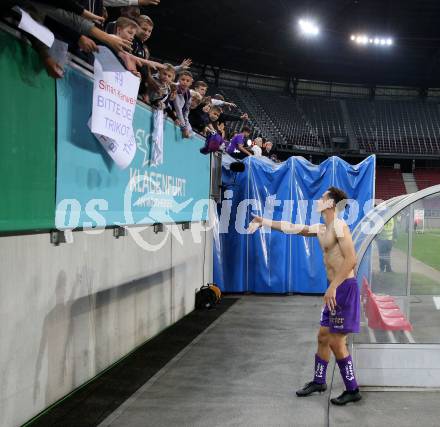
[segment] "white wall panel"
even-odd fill
[[[1,324],[0,357],[0,426],[9,427],[21,424],[97,374],[141,344],[193,310],[195,289],[202,286],[203,236],[200,243],[194,243],[191,230],[181,231],[180,226],[173,226],[180,229],[183,240],[182,246],[169,234],[163,247],[158,252],[143,251],[129,235],[116,240],[111,229],[99,235],[88,235],[82,232],[74,233],[74,242],[56,247],[49,244],[49,234],[0,238],[0,318]],[[212,236],[209,232],[206,247],[206,282],[212,278]],[[166,237],[164,233],[155,234],[151,226],[141,234],[149,243],[156,244]]]

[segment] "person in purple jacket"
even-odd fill
[[[234,157],[241,158],[246,156],[250,156],[253,154],[245,148],[245,144],[251,133],[251,128],[244,126],[241,132],[237,134],[231,139],[229,144],[226,149],[227,153]],[[236,153],[237,150],[241,153]]]
[[[350,230],[345,222],[338,218],[338,213],[345,209],[348,197],[341,189],[330,187],[318,201],[317,210],[322,216],[325,224],[316,224],[311,226],[295,224],[283,221],[279,222],[256,216],[251,223],[248,232],[252,233],[264,226],[289,234],[296,234],[306,237],[317,237],[323,252],[325,266],[329,285],[324,297],[324,305],[321,315],[320,327],[318,335],[318,347],[315,359],[314,379],[296,392],[298,397],[305,397],[317,392],[321,393],[327,389],[326,380],[326,371],[332,352],[335,356],[346,389],[339,397],[331,399],[332,404],[341,405],[362,400],[355,376],[353,362],[348,350],[346,342],[348,334],[360,332],[360,294],[354,270],[356,265],[356,254]]]

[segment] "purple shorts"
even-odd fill
[[[348,278],[336,289],[336,299],[337,305],[335,311],[330,311],[327,306],[324,306],[321,315],[321,320],[320,325],[329,328],[331,333],[338,333],[343,334],[356,333],[360,333],[360,292],[356,278]]]

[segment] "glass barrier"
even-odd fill
[[[414,330],[412,334],[418,343],[440,343],[440,222],[440,193],[423,199],[414,205],[414,214],[411,222],[413,229],[411,247],[411,278],[410,297],[411,320]]]
[[[440,214],[440,192],[405,206],[389,219],[379,232],[375,234],[373,239],[366,250],[358,270],[358,278],[361,286],[362,302],[362,323],[361,334],[355,337],[354,342],[360,344],[372,343],[427,344],[440,343]],[[367,234],[361,237],[358,229],[356,246],[361,246]],[[390,201],[390,206],[395,206],[399,201]],[[391,212],[387,209],[382,211],[387,219],[386,212]],[[366,220],[365,224],[372,224]]]
[[[379,231],[377,227],[378,218],[382,217],[387,212],[391,210],[398,204],[405,200],[409,195],[403,195],[388,200],[375,207],[356,227],[353,232],[353,239],[355,244],[355,248],[357,252],[359,251],[366,238],[368,238],[371,234]]]

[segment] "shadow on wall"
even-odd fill
[[[150,322],[154,322],[154,332],[160,331],[170,324],[172,305],[170,289],[164,283],[170,283],[173,272],[172,268],[102,291],[93,292],[93,273],[85,268],[78,276],[73,286],[68,287],[66,274],[63,270],[58,274],[55,292],[55,305],[45,317],[40,342],[35,368],[33,399],[35,404],[41,393],[41,380],[43,361],[47,370],[47,378],[44,382],[45,388],[44,406],[48,406],[104,369],[110,364],[147,339],[151,328]],[[100,277],[99,283],[107,283],[104,277]],[[153,294],[147,292],[156,287]],[[66,294],[71,287],[70,295]]]
[[[186,300],[186,293],[184,289],[182,289],[183,284],[179,280],[179,278],[184,277],[195,277],[194,272],[194,265],[197,265],[197,257],[195,257],[187,260],[189,262],[177,264],[173,269],[172,274],[173,272],[174,282],[172,299],[171,303],[173,308],[172,311],[172,319],[171,319],[173,323],[185,316],[188,303],[195,303],[195,292],[193,298],[190,302]],[[194,284],[194,288],[198,288],[200,284]]]
[[[73,293],[66,302],[67,280],[65,272],[61,271],[58,275],[56,283],[55,296],[55,306],[46,316],[44,320],[35,370],[34,393],[33,395],[35,403],[40,393],[40,374],[45,350],[47,347],[47,373],[46,402],[51,399],[50,393],[60,388],[64,389],[66,382],[66,363],[70,329],[71,324],[70,313],[71,300],[73,297]]]

